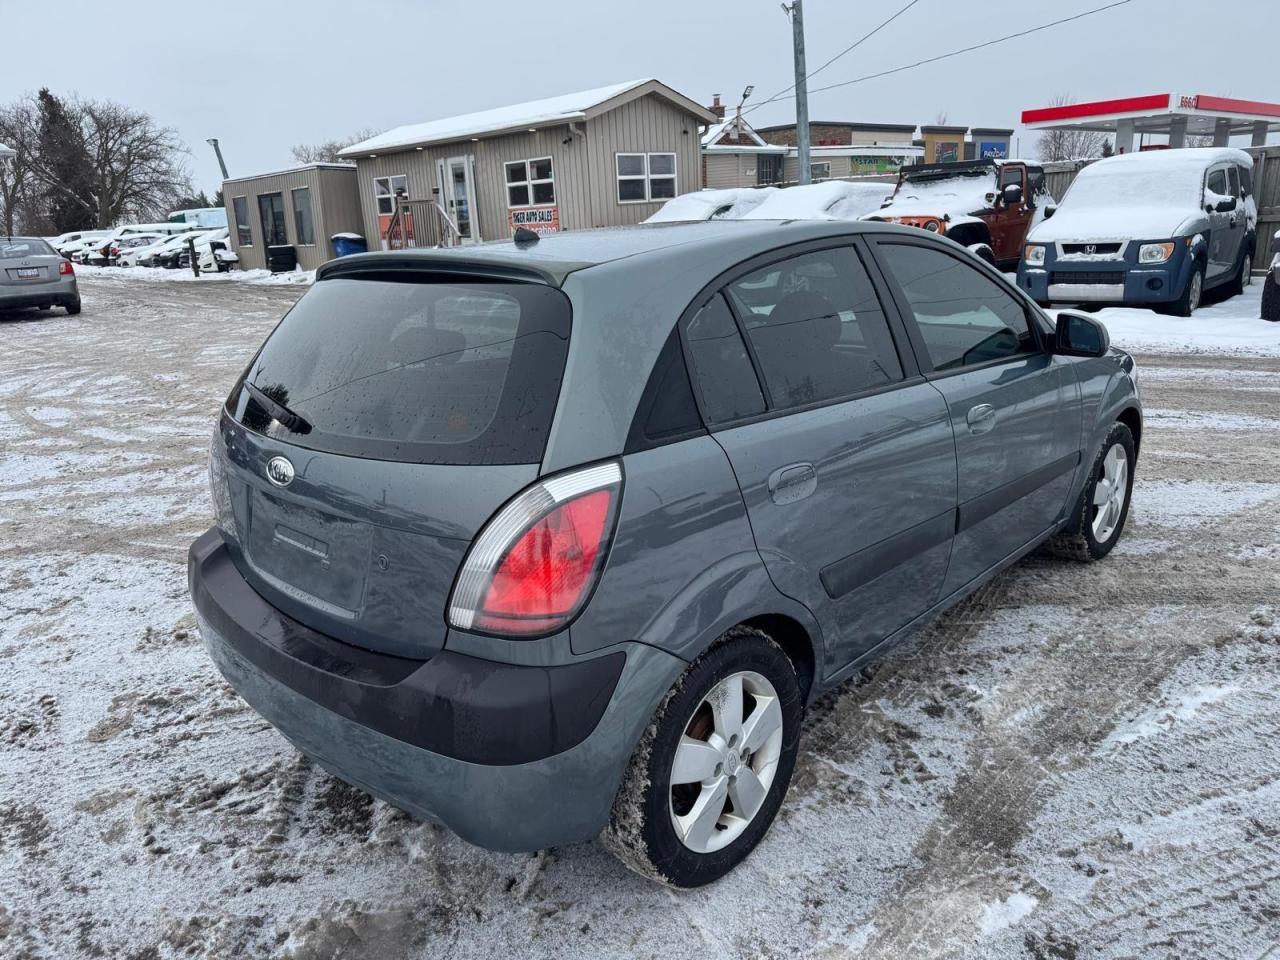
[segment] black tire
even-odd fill
[[[1273,270],[1265,277],[1261,306],[1261,319],[1273,322],[1280,322],[1280,274]]]
[[[1168,312],[1174,316],[1183,317],[1190,317],[1202,301],[1204,286],[1204,265],[1196,264],[1188,278],[1178,299],[1168,305]],[[1193,296],[1194,279],[1199,276],[1199,296]]]
[[[714,646],[693,662],[662,701],[636,748],[613,805],[610,823],[600,838],[603,845],[629,868],[646,877],[676,888],[697,887],[719,879],[745,859],[762,839],[774,819],[789,785],[796,760],[803,707],[795,666],[779,646],[762,631],[740,625],[727,631]],[[748,669],[765,677],[776,690],[783,720],[781,747],[773,780],[756,815],[737,838],[720,850],[700,854],[684,846],[672,823],[670,778],[676,749],[705,696],[724,678]]]
[[[1112,427],[1092,463],[1089,478],[1062,531],[1049,541],[1048,547],[1056,555],[1085,562],[1102,559],[1111,551],[1122,535],[1130,507],[1136,463],[1136,450],[1129,426],[1117,421]],[[1111,448],[1117,444],[1122,447],[1127,458],[1128,469],[1123,503],[1118,520],[1105,540],[1100,542],[1093,531],[1093,521],[1099,508],[1094,505],[1094,495],[1103,471],[1104,460]]]
[[[81,299],[78,295],[72,300],[66,302],[63,305],[68,315],[77,315],[81,313],[82,306]]]

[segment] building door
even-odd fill
[[[259,195],[258,200],[259,205],[264,246],[284,245],[288,243],[286,228],[285,209],[281,192]]]
[[[481,240],[474,188],[473,158],[469,156],[458,156],[439,161],[437,165],[438,182],[440,186],[440,203],[457,229],[455,239],[461,243],[473,243]]]

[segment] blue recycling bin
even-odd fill
[[[367,252],[367,243],[363,237],[352,233],[340,233],[331,237],[337,258],[355,254]]]

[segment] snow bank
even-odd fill
[[[229,282],[268,285],[285,285],[312,284],[315,279],[315,271],[297,270],[275,274],[265,269],[235,270],[225,273],[215,273],[203,272],[198,278],[188,269],[180,269],[100,267],[88,265],[77,265],[75,269],[78,276],[120,281],[179,282]]]
[[[1189,319],[1163,315],[1144,308],[1104,308],[1094,315],[1108,327],[1113,343],[1122,349],[1150,353],[1187,353],[1265,356],[1280,356],[1280,324],[1260,320],[1262,284],[1255,281],[1243,294],[1199,309]]]
[[[878,209],[891,192],[891,186],[884,183],[868,183],[837,181],[827,181],[819,183],[780,189],[740,218],[746,220],[855,220]]]
[[[990,936],[1017,923],[1031,913],[1038,904],[1038,900],[1027,894],[1018,892],[1009,896],[1006,900],[985,905],[981,922],[981,929],[984,936]]]

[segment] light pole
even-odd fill
[[[210,138],[205,141],[214,149],[220,166],[222,175],[224,181],[230,179],[228,171],[220,147],[218,138]]]
[[[736,109],[735,120],[735,134],[739,139],[742,134],[742,130],[741,119],[742,107],[753,92],[755,86],[751,85],[747,85],[742,94],[741,99]]]
[[[801,0],[793,0],[791,4],[781,3],[782,8],[791,20],[793,32],[796,115],[796,136],[798,160],[798,182],[802,185],[811,183],[810,156],[810,137],[807,96],[807,85],[802,6]]]

